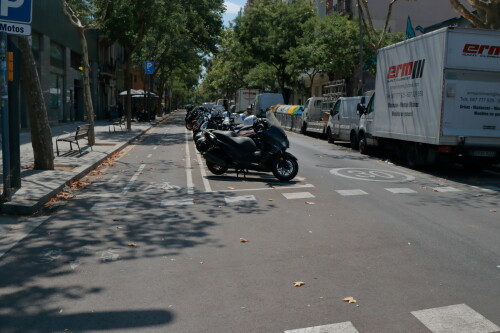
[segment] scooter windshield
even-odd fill
[[[277,127],[282,130],[284,130],[283,129],[280,123],[276,117],[275,118],[274,112],[270,111],[267,111],[266,114],[266,120],[268,121],[269,125]]]

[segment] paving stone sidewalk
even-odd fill
[[[95,126],[96,144],[91,149],[87,145],[87,141],[83,139],[81,144],[82,152],[81,157],[78,152],[69,152],[70,146],[68,142],[59,142],[60,156],[56,156],[56,137],[63,135],[68,135],[75,132],[77,126],[85,124],[84,122],[75,122],[52,127],[52,131],[55,160],[55,170],[46,171],[32,170],[33,162],[33,152],[31,142],[31,136],[29,132],[21,133],[20,137],[21,167],[21,188],[13,192],[11,200],[0,205],[1,214],[30,215],[37,211],[55,195],[63,189],[65,185],[75,178],[79,178],[93,169],[112,154],[122,149],[135,139],[164,119],[158,117],[155,122],[132,122],[132,131],[123,131],[118,127],[114,130],[109,121],[96,121]],[[2,169],[0,166],[0,185],[3,190],[3,178]],[[3,165],[2,153],[0,148],[0,164]]]

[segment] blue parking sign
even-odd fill
[[[5,21],[17,22],[22,23],[31,23],[32,19],[32,0],[0,0],[0,20]]]
[[[154,62],[146,62],[145,65],[145,74],[153,74],[154,72]]]

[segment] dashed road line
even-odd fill
[[[435,192],[461,192],[461,190],[453,187],[436,187],[432,188]]]
[[[448,332],[461,333],[491,333],[500,331],[500,327],[499,327],[465,304],[454,305],[410,312],[433,333],[444,333]]]
[[[202,161],[201,156],[202,155],[197,152],[196,152],[198,163],[199,163],[200,171],[206,194],[207,193],[211,193],[213,192],[209,182],[207,178],[207,174]]]
[[[147,158],[151,158],[152,156],[152,154],[148,154],[147,157]]]
[[[351,196],[364,195],[368,195],[368,193],[360,189],[354,189],[352,190],[336,190],[336,192],[343,196]]]
[[[392,193],[397,194],[409,194],[418,193],[418,192],[413,190],[409,188],[386,188],[384,189]]]
[[[319,326],[290,330],[284,331],[284,333],[359,333],[350,321],[344,322],[335,324]]]
[[[310,188],[314,188],[315,186],[311,184],[305,184],[303,185],[283,186],[279,186],[260,188],[250,188],[229,190],[225,190],[213,191],[216,192],[221,193],[232,192],[236,192],[257,191],[276,190],[291,189]]]
[[[243,202],[256,202],[256,200],[255,196],[251,195],[247,195],[243,196],[227,196],[226,195],[225,200],[227,204]]]
[[[156,150],[158,147],[159,146],[155,146],[154,145],[153,150]]]
[[[178,206],[193,205],[194,203],[193,199],[180,199],[176,200],[162,200],[161,205],[162,206]]]
[[[187,184],[187,193],[190,194],[194,194],[194,187],[192,175],[191,164],[191,159],[189,145],[189,134],[187,129],[185,129],[186,147],[186,159],[185,157],[186,162],[186,166]]]
[[[122,196],[126,195],[134,183],[145,167],[146,166],[145,164],[141,164],[139,168],[129,181],[125,187],[120,194]]]
[[[314,195],[309,192],[297,192],[293,193],[282,193],[283,196],[287,199],[300,199],[311,198],[315,198],[315,195]]]

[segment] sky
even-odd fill
[[[234,0],[230,1],[224,1],[224,3],[226,7],[226,11],[223,16],[225,26],[228,26],[230,21],[232,21],[237,15],[240,9],[240,8],[244,6],[246,2],[246,0]]]

